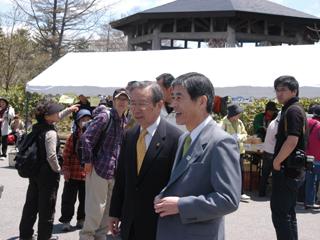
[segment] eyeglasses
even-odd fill
[[[130,107],[133,108],[138,108],[142,109],[145,108],[151,104],[151,102],[145,101],[131,101],[130,103]]]

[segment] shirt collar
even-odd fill
[[[161,119],[159,115],[157,119],[153,124],[152,124],[148,127],[147,128],[148,135],[149,133],[152,137],[153,136],[160,122],[160,118]],[[142,129],[142,127],[140,127],[140,132]]]
[[[289,100],[288,101],[283,107],[282,110],[283,113],[290,105],[294,104],[294,103],[299,101],[299,97],[294,97]]]
[[[195,140],[205,126],[211,121],[212,121],[212,117],[209,115],[204,121],[199,124],[196,128],[191,131],[190,136],[192,140],[192,142]]]
[[[167,117],[169,115],[164,105],[161,109],[161,114],[163,117]]]

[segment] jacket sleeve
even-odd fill
[[[244,125],[242,121],[240,121],[240,128],[239,141],[242,142],[246,141],[247,139],[247,137],[248,135]]]
[[[114,217],[121,218],[121,211],[123,204],[124,200],[125,184],[126,179],[125,174],[125,162],[127,147],[126,148],[127,144],[126,145],[127,140],[127,136],[125,136],[124,139],[123,143],[121,147],[120,156],[119,155],[118,165],[115,178],[115,183],[113,189],[110,205],[109,216]]]
[[[65,109],[60,112],[59,113],[59,119],[61,120],[70,114],[71,114],[71,110],[70,112],[69,108],[67,108]]]
[[[83,159],[85,163],[93,163],[93,151],[99,139],[102,132],[103,127],[107,124],[110,119],[109,114],[105,113],[103,113],[98,115],[92,120],[87,129],[83,134],[81,138],[82,148],[82,161]]]
[[[15,115],[15,111],[14,108],[10,107],[9,106],[8,117],[8,121],[9,123],[11,119],[12,120],[13,119]]]
[[[57,132],[53,130],[51,130],[47,132],[45,136],[45,146],[46,150],[47,160],[52,170],[59,173],[61,169],[58,162],[57,153],[56,151],[57,147]]]
[[[70,166],[70,158],[72,154],[73,148],[73,139],[72,135],[70,135],[67,140],[64,148],[63,155],[63,170],[66,171],[64,170],[68,171]]]
[[[254,117],[253,126],[254,132],[255,134],[259,133],[259,131],[262,127],[263,129],[263,121],[264,115],[260,113],[259,113]]]
[[[212,192],[197,196],[187,196],[179,198],[178,205],[180,217],[183,224],[209,221],[213,219],[221,217],[234,211],[238,208],[240,198],[241,180],[241,176],[239,160],[239,154],[236,142],[231,136],[225,136],[210,147],[211,149],[207,156],[208,157],[212,158],[209,170]]]

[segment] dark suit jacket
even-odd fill
[[[179,138],[182,132],[162,118],[149,146],[142,165],[139,176],[137,174],[136,145],[140,131],[140,126],[136,126],[127,131],[121,150],[113,192],[111,200],[110,211],[110,216],[120,218],[121,220],[121,234],[122,240],[127,240],[132,229],[137,239],[142,240],[155,240],[158,215],[154,212],[154,198],[166,185],[170,177],[171,170],[174,160]]]

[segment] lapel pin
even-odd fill
[[[156,146],[158,149],[160,147],[160,143],[157,143]]]
[[[191,160],[191,156],[189,154],[186,158],[188,161]]]

